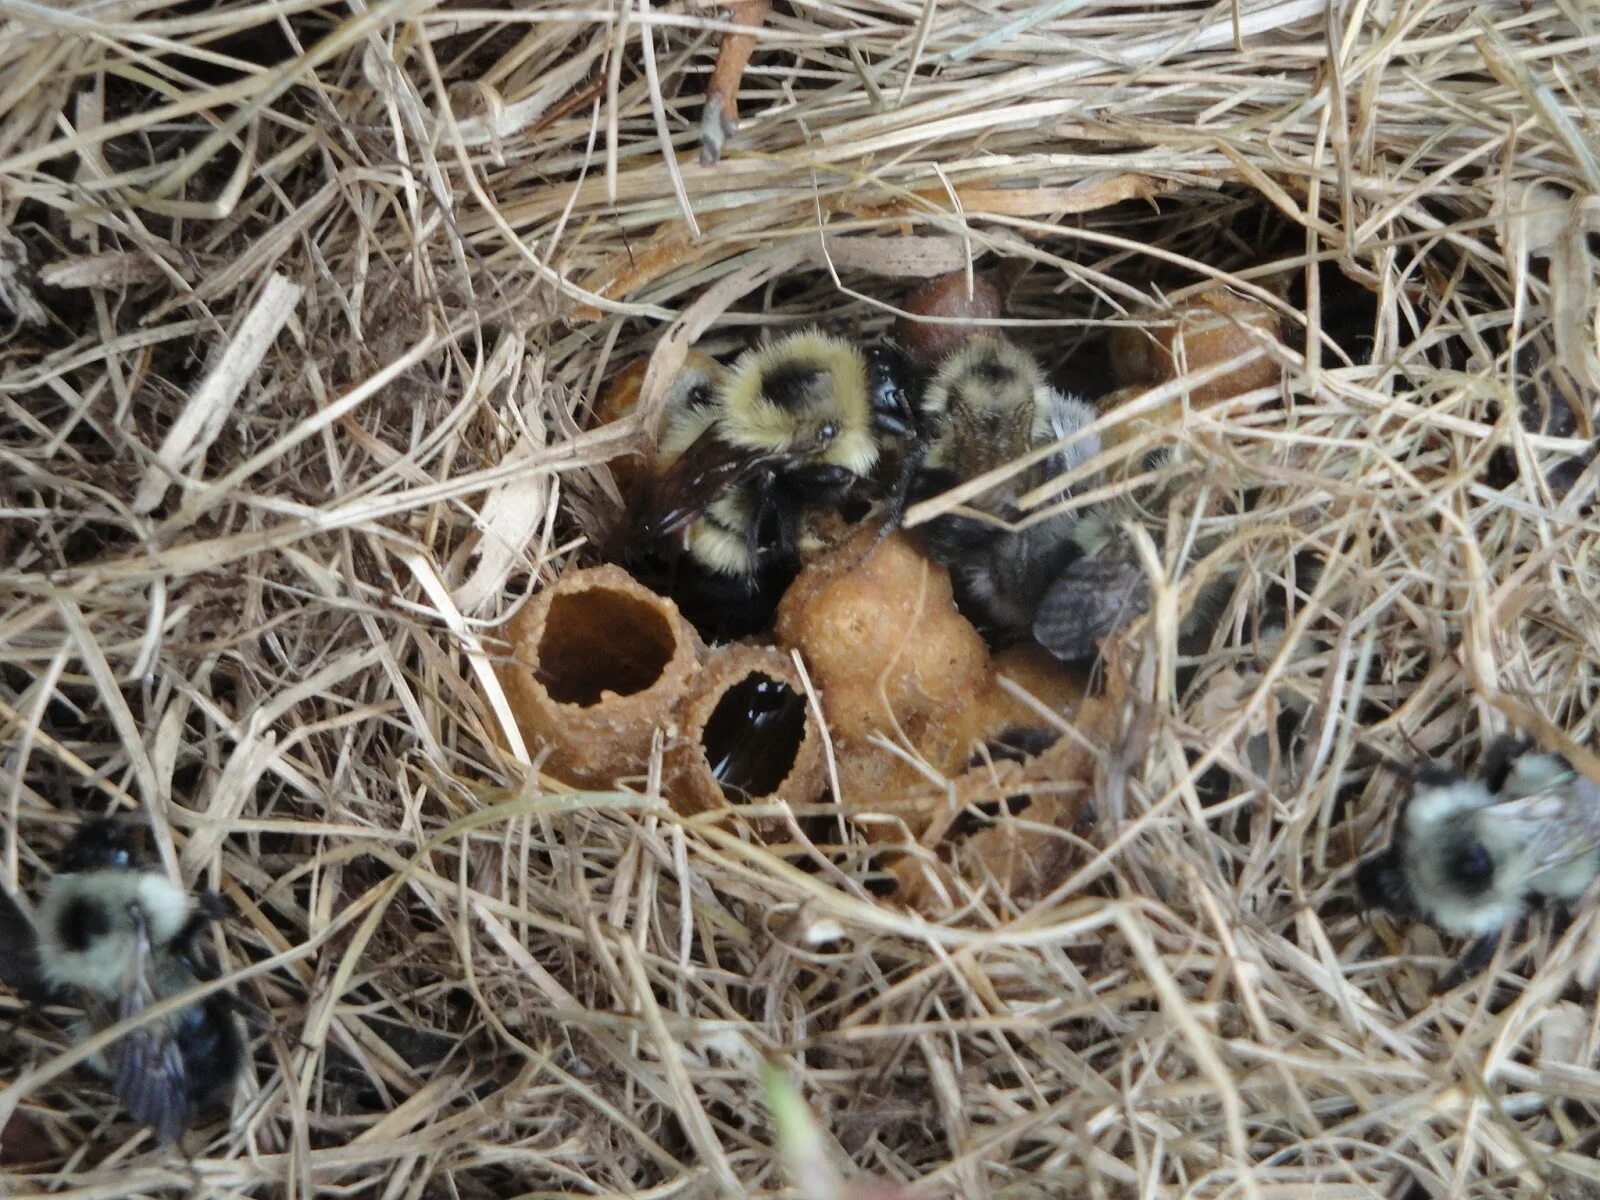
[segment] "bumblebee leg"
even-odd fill
[[[747,557],[751,564],[761,564],[764,548],[778,554],[787,553],[797,535],[798,517],[794,504],[785,502],[789,497],[779,495],[781,489],[779,481],[773,473],[765,472],[753,484],[750,508],[750,518],[745,527]]]
[[[874,543],[874,547],[900,526],[905,510],[909,503],[913,486],[922,470],[927,452],[927,443],[918,439],[907,449],[897,476],[888,495],[884,511],[882,524]]]
[[[229,909],[225,900],[216,892],[205,890],[196,895],[194,909],[174,936],[170,944],[175,953],[182,957],[190,957],[196,942],[207,926],[229,916]]]
[[[808,464],[794,467],[782,473],[787,485],[802,492],[806,499],[831,493],[840,493],[858,478],[853,472],[842,466],[831,464]]]
[[[1452,991],[1483,970],[1493,958],[1503,937],[1503,930],[1479,938],[1470,944],[1462,956],[1452,968],[1436,982],[1433,990],[1436,995]]]

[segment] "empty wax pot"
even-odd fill
[[[679,811],[698,812],[739,804],[776,800],[798,806],[816,800],[825,785],[823,738],[800,676],[789,656],[772,648],[733,644],[712,651],[683,701],[678,723],[679,735],[667,751],[663,788]]]
[[[576,785],[605,787],[645,772],[655,729],[669,726],[695,675],[702,646],[673,603],[644,587],[618,566],[604,565],[568,574],[536,595],[503,629],[511,657],[498,672],[519,727],[531,750],[549,746],[548,770],[557,777]]]
[[[998,318],[1002,311],[1002,298],[996,286],[983,274],[975,274],[970,281],[964,270],[931,279],[919,286],[906,298],[905,311],[915,316],[898,318],[894,328],[895,339],[915,365],[925,370],[932,370],[985,326],[976,322]],[[949,323],[918,320],[914,317],[954,318]]]
[[[1118,328],[1112,335],[1110,348],[1113,370],[1120,385],[1148,387],[1200,371],[1262,347],[1267,340],[1281,339],[1281,325],[1277,313],[1263,304],[1218,286],[1170,309],[1144,314],[1142,326]],[[1278,363],[1264,352],[1188,392],[1191,404],[1213,404],[1277,382],[1282,371]]]

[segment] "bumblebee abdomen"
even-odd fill
[[[705,569],[714,573],[731,577],[748,576],[754,572],[756,564],[749,551],[748,540],[744,532],[721,524],[707,516],[695,522],[690,531],[689,551],[692,559]]]

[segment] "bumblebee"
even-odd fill
[[[95,820],[84,824],[67,844],[37,906],[38,924],[30,924],[13,899],[0,891],[0,916],[8,926],[7,979],[30,1001],[66,1001],[82,1009],[84,1037],[138,1014],[147,1007],[217,977],[217,969],[198,944],[205,927],[225,915],[223,901],[212,892],[193,899],[140,855],[134,827],[118,820]],[[194,1120],[229,1106],[244,1059],[244,1046],[229,993],[218,990],[163,1019],[142,1024],[115,1041],[98,1064],[131,1117],[151,1127],[161,1145],[175,1142]]]
[[[1431,765],[1415,770],[1388,848],[1364,861],[1357,872],[1358,891],[1365,902],[1402,918],[1426,921],[1445,934],[1472,939],[1461,961],[1438,985],[1447,991],[1489,961],[1507,929],[1520,922],[1534,902],[1576,900],[1600,873],[1600,789],[1561,755],[1541,751],[1527,741],[1503,741],[1490,748],[1480,773],[1469,775]]]
[[[1026,351],[1002,338],[978,335],[941,362],[922,396],[920,416],[927,430],[927,453],[911,489],[917,498],[931,497],[1083,430],[1098,415],[1091,404],[1050,387],[1040,364]],[[967,504],[990,519],[951,512],[913,530],[930,555],[950,568],[959,607],[997,641],[1031,635],[1039,604],[1049,584],[1086,551],[1074,535],[1086,518],[1079,512],[1053,516],[1017,530],[1004,527],[1022,518],[1016,502],[1022,494],[1085,463],[1101,451],[1099,438],[1091,434],[989,488]]]
[[[754,633],[768,626],[778,598],[799,569],[800,518],[808,508],[836,505],[858,486],[873,483],[887,446],[910,439],[918,425],[900,365],[891,351],[864,352],[846,340],[809,329],[743,354],[730,369],[676,381],[657,459],[657,473],[639,508],[627,560],[646,574],[665,578],[665,589],[706,636],[719,640]]]

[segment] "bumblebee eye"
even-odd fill
[[[831,442],[837,436],[838,428],[835,423],[830,422],[822,425],[818,432],[819,438],[826,442]]]
[[[1487,849],[1478,841],[1470,841],[1461,846],[1451,863],[1450,874],[1464,890],[1471,892],[1481,891],[1489,885],[1494,876],[1495,864]]]

